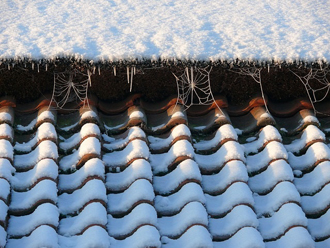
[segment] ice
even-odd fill
[[[282,140],[281,136],[276,128],[270,125],[266,125],[261,131],[258,136],[258,139],[249,143],[244,144],[245,152],[247,154],[253,153],[257,153],[259,149],[263,147],[263,146],[271,141],[277,141],[281,142]]]
[[[188,183],[184,185],[183,185],[181,189],[179,191],[168,196],[165,196],[157,195],[154,200],[154,205],[158,213],[165,215],[169,215],[174,213],[178,213],[187,203],[195,201],[204,204],[206,200],[202,189],[200,185],[196,183]]]
[[[115,151],[111,153],[107,153],[103,155],[103,160],[107,166],[114,167],[122,165],[125,165],[134,159],[141,158],[148,159],[149,157],[149,149],[145,142],[141,140],[135,139],[137,140],[132,140],[123,150],[119,151]]]
[[[71,149],[79,144],[83,138],[90,136],[94,136],[99,137],[100,135],[100,130],[98,126],[96,124],[92,123],[88,123],[84,124],[79,132],[73,135],[69,138],[64,141],[60,142],[59,147],[64,150],[68,150]]]
[[[261,152],[254,155],[247,156],[247,169],[249,173],[256,172],[262,169],[268,165],[271,161],[279,159],[287,159],[288,155],[283,145],[280,143],[276,141],[271,141],[273,142],[268,143],[265,147]]]
[[[88,137],[81,143],[79,149],[71,154],[64,157],[60,160],[59,165],[60,169],[65,171],[71,169],[76,169],[76,166],[79,161],[84,157],[82,156],[89,155],[100,156],[101,150],[101,145],[99,140],[95,137]]]
[[[153,169],[154,174],[156,174],[162,172],[167,172],[168,170],[168,166],[177,158],[181,156],[193,158],[194,156],[194,150],[190,142],[186,140],[180,140],[173,144],[170,149],[167,153],[159,154],[151,154],[150,157],[150,163]]]
[[[162,247],[167,248],[180,248],[184,247],[195,248],[200,247],[207,248],[211,248],[213,247],[212,240],[211,236],[205,227],[199,225],[195,225],[190,228],[177,239],[172,239],[165,236],[161,237]]]
[[[115,218],[111,216],[113,215],[108,215],[108,223],[107,227],[110,235],[115,238],[119,238],[123,236],[130,235],[142,226],[146,225],[150,225],[157,226],[157,214],[154,208],[149,204],[143,203],[138,205],[127,215],[121,218]]]
[[[58,196],[58,205],[60,213],[64,215],[77,212],[87,203],[94,200],[103,202],[107,203],[106,190],[104,185],[101,180],[94,179],[87,182],[82,188],[77,190],[70,194],[64,193]]]
[[[109,194],[108,197],[108,212],[113,215],[115,215],[129,211],[136,203],[140,201],[149,202],[153,202],[155,196],[153,188],[150,182],[144,179],[140,179],[136,181],[129,187],[129,188],[122,193],[114,194]]]
[[[17,125],[16,128],[19,132],[20,131],[24,132],[29,131],[34,129],[37,123],[39,123],[43,121],[47,121],[52,120],[50,121],[55,122],[55,118],[52,112],[46,110],[38,114],[37,118],[33,119],[27,126]]]
[[[268,218],[259,218],[259,229],[264,239],[272,239],[277,238],[284,234],[288,229],[292,227],[299,226],[307,227],[307,219],[304,213],[298,205],[294,203],[290,203],[282,205],[278,211]]]
[[[41,160],[47,158],[57,160],[58,156],[57,146],[54,142],[47,140],[43,140],[34,150],[27,154],[17,155],[15,155],[14,162],[14,166],[18,169],[26,169],[31,168]]]
[[[106,187],[112,191],[120,191],[125,189],[128,187],[135,181],[142,178],[152,181],[152,175],[150,163],[143,159],[138,159],[134,161],[122,172],[118,173],[108,173],[106,176]]]
[[[285,148],[289,151],[293,153],[297,153],[302,149],[308,144],[313,141],[325,141],[325,134],[321,131],[316,126],[312,125],[308,125],[303,132],[300,138],[301,139],[295,139],[291,144],[287,145],[285,145]]]
[[[39,226],[44,225],[49,225],[57,227],[59,222],[59,213],[57,208],[54,204],[46,203],[38,206],[33,213],[28,215],[22,216],[11,216],[9,219],[8,230],[7,230],[9,237],[14,236],[24,236],[28,235],[35,229]]]
[[[229,237],[235,234],[239,230],[243,227],[252,227],[257,228],[259,224],[255,214],[251,208],[247,206],[243,205],[238,205],[231,210],[227,215],[222,218],[213,219],[215,218],[210,218],[209,223],[209,228],[212,235],[214,239],[220,238]]]
[[[166,138],[160,138],[152,136],[148,136],[148,139],[150,143],[150,148],[154,150],[165,148],[170,146],[171,142],[172,142],[177,138],[181,136],[185,136],[190,137],[191,135],[189,128],[184,124],[180,124],[176,126],[171,131],[169,136]]]
[[[11,144],[8,140],[0,139],[0,148],[1,146],[0,153],[0,158],[7,158],[11,160],[13,160],[13,148]]]
[[[63,191],[76,189],[77,188],[82,185],[82,184],[88,177],[92,177],[96,176],[101,178],[105,178],[104,172],[105,174],[105,170],[103,162],[99,159],[97,158],[93,158],[89,160],[80,168],[80,169],[71,174],[60,174],[59,177],[59,183],[58,188]]]
[[[198,150],[207,150],[217,146],[220,143],[225,140],[237,140],[237,135],[233,127],[229,124],[224,124],[226,125],[222,125],[216,132],[214,137],[210,140],[204,140],[194,144],[195,149]]]
[[[189,181],[190,180],[200,182],[201,180],[201,175],[198,166],[194,161],[190,159],[186,159],[177,166],[173,171],[166,175],[162,176],[154,176],[153,180],[154,190],[159,194],[168,194],[174,191],[187,180]]]
[[[307,169],[311,167],[317,162],[323,160],[330,160],[330,151],[329,147],[325,144],[321,142],[317,142],[317,143],[312,144],[307,150],[305,154],[300,156],[296,156],[290,152],[289,151],[289,155],[288,159],[291,166],[294,170],[302,170]]]
[[[162,217],[158,219],[158,227],[159,231],[162,236],[167,236],[171,238],[177,237],[181,236],[190,226],[198,224],[199,225],[208,226],[208,217],[206,211],[204,207],[201,203],[197,202],[191,202],[184,206],[180,213],[173,216],[166,217]],[[194,216],[194,218],[191,217]]]
[[[139,127],[134,126],[129,129],[129,130],[126,138],[116,139],[112,138],[105,134],[102,135],[104,140],[107,142],[111,142],[109,143],[105,143],[104,142],[103,147],[109,150],[114,150],[124,148],[131,140],[136,139],[146,139],[146,136],[143,130]]]
[[[12,179],[12,186],[14,190],[25,190],[31,186],[39,180],[41,180],[45,178],[50,179],[54,179],[52,180],[56,181],[58,174],[58,167],[54,160],[50,159],[43,159],[36,164],[33,169],[30,170],[25,172],[16,173]]]
[[[101,203],[97,202],[92,202],[85,207],[77,216],[71,217],[67,217],[60,220],[59,229],[58,234],[65,236],[72,236],[77,235],[83,232],[87,228],[93,225],[98,225],[105,226],[107,223],[107,213],[105,207]]]

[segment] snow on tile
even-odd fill
[[[220,145],[218,144],[225,140],[237,140],[237,135],[232,125],[228,124],[225,124],[218,128],[213,138],[209,140],[203,140],[198,142],[194,144],[194,148],[197,150],[208,150]]]
[[[57,227],[59,222],[59,213],[57,208],[54,204],[46,203],[38,206],[33,213],[28,215],[22,216],[10,216],[7,230],[9,237],[14,236],[24,236],[28,235],[35,229],[39,226],[44,225],[49,225]]]
[[[184,206],[184,208],[177,214],[173,216],[165,217],[158,218],[158,227],[159,231],[162,236],[167,236],[171,238],[177,238],[181,236],[185,231],[193,225],[197,225],[208,226],[208,217],[205,208],[201,203],[197,202],[191,202]]]
[[[296,226],[300,226],[307,227],[307,219],[304,213],[298,205],[293,203],[289,203],[283,205],[279,210],[270,217],[267,218],[263,217],[259,219],[259,230],[264,239],[274,239],[279,237],[284,234],[290,228]]]
[[[0,200],[0,222],[5,222],[6,220],[7,215],[8,207],[6,203],[4,201]]]
[[[58,231],[59,234],[65,236],[72,236],[77,235],[81,233],[88,227],[92,225],[98,225],[105,226],[107,223],[107,213],[105,207],[101,203],[97,202],[92,202],[85,207],[77,216],[71,217],[67,217],[60,220]]]
[[[107,226],[109,235],[115,238],[119,238],[124,237],[128,235],[131,236],[136,230],[142,226],[147,225],[157,226],[157,214],[154,208],[149,204],[143,203],[136,206],[130,213],[125,216],[121,218],[115,218],[110,214],[108,217],[108,222]]]
[[[13,148],[11,144],[8,140],[2,139],[0,139],[0,148],[1,146],[0,153],[0,158],[7,158],[11,160],[13,160]]]
[[[42,140],[48,139],[51,140],[56,141],[57,139],[57,134],[56,132],[53,124],[46,122],[40,125],[37,130],[34,137],[27,142],[25,143],[20,143],[16,142],[14,148],[16,151],[25,152],[31,152],[32,149],[36,144]]]
[[[258,153],[258,150],[271,141],[277,141],[282,142],[282,140],[281,136],[276,128],[270,125],[267,125],[262,129],[258,135],[258,139],[248,143],[246,143],[243,145],[245,150],[245,154],[256,153]]]
[[[98,126],[96,124],[92,123],[87,123],[82,126],[80,131],[79,132],[74,134],[69,138],[59,143],[59,147],[64,150],[68,150],[73,148],[79,144],[83,138],[90,136],[94,136],[99,137],[100,135],[100,130]]]
[[[291,248],[314,248],[315,246],[314,242],[311,237],[308,231],[303,227],[295,227],[287,231],[284,236],[283,235],[280,239],[270,242],[266,242],[266,247],[269,248],[276,248],[280,247]],[[327,246],[323,246],[321,247],[325,247]]]
[[[154,174],[157,174],[163,172],[167,172],[168,170],[168,166],[177,158],[181,156],[190,157],[190,158],[194,158],[194,150],[190,142],[186,140],[180,140],[173,144],[168,152],[160,154],[151,154],[150,157],[150,163],[153,169]]]
[[[64,248],[88,248],[92,247],[103,248],[109,248],[110,246],[110,238],[107,233],[102,227],[98,226],[93,226],[89,228],[81,235],[67,237],[60,235],[58,236],[59,246],[59,247]]]
[[[269,193],[267,195],[263,195],[253,194],[255,203],[254,207],[258,217],[262,216],[263,215],[273,215],[275,211],[279,210],[282,205],[289,202],[295,202],[299,204],[300,202],[300,196],[297,190],[294,185],[290,182],[285,181],[278,184],[277,184],[275,188]]]
[[[52,227],[45,225],[41,225],[32,232],[31,235],[24,237],[20,239],[8,239],[8,241],[6,247],[11,248],[23,247],[26,248],[36,248],[40,247],[55,248],[59,248],[58,241],[58,236],[56,232]]]
[[[315,242],[315,248],[319,248],[330,247],[330,238],[327,239],[323,241]]]
[[[31,190],[24,192],[20,192],[12,191],[11,197],[11,202],[9,206],[10,210],[14,211],[18,211],[28,209],[30,208],[39,201],[42,200],[49,200],[55,203],[57,202],[57,186],[55,182],[50,180],[43,180],[36,184]]]
[[[12,112],[7,110],[9,109],[1,109],[0,107],[0,121],[4,123],[7,123],[11,124],[13,123],[13,119],[14,119],[12,114],[9,112]]]
[[[288,151],[293,153],[297,153],[301,150],[308,144],[313,141],[321,141],[319,140],[325,141],[325,135],[319,128],[314,125],[308,125],[304,130],[302,133],[301,137],[298,139],[293,140],[290,144],[286,145],[285,146],[285,147]]]
[[[316,219],[308,219],[308,229],[314,239],[322,239],[325,237],[329,237],[330,233],[330,224],[329,220],[330,216],[330,210],[326,210],[328,211],[323,215],[320,217]]]
[[[125,138],[121,138],[117,139],[110,137],[106,134],[102,134],[103,140],[110,143],[105,143],[104,142],[103,147],[111,151],[114,150],[120,149],[125,147],[131,140],[136,139],[142,139],[142,140],[146,139],[146,135],[143,130],[140,127],[134,126],[130,128],[129,129],[127,136]]]
[[[267,192],[273,188],[278,182],[284,181],[288,181],[292,182],[294,178],[292,170],[290,166],[285,160],[281,159],[272,162],[269,164],[266,170],[252,177],[250,177],[248,183],[252,191],[258,193],[262,193]]]
[[[183,185],[181,189],[177,192],[167,196],[156,195],[155,199],[154,200],[154,204],[155,208],[159,214],[164,215],[169,215],[174,213],[178,213],[187,203],[195,201],[200,203],[205,204],[206,201],[204,193],[201,186],[199,184],[195,183],[188,183],[184,185]]]
[[[255,214],[251,208],[247,206],[243,205],[238,205],[232,209],[232,211],[222,218],[216,218],[218,219],[210,218],[209,221],[209,229],[214,239],[224,240],[229,238],[233,235],[239,230],[244,227],[252,227],[257,228],[259,224]]]
[[[184,124],[180,124],[176,126],[170,131],[170,135],[166,138],[161,138],[152,136],[148,136],[148,139],[150,143],[150,147],[152,150],[156,150],[164,148],[169,147],[172,142],[177,138],[181,136],[185,136],[190,137],[191,135],[191,133],[188,127]]]
[[[12,186],[14,190],[21,190],[19,191],[25,190],[31,186],[39,180],[45,178],[56,180],[58,176],[58,167],[54,160],[50,159],[43,159],[36,164],[33,169],[30,170],[25,172],[19,172],[15,174],[12,178]]]
[[[235,141],[229,141],[225,143],[224,143],[218,151],[214,153],[209,155],[205,155],[197,154],[195,156],[196,161],[201,169],[206,171],[211,170],[219,169],[224,166],[225,163],[231,160],[240,160],[244,162],[245,162],[245,159],[243,151],[240,145]]]
[[[273,142],[268,143],[265,147],[261,152],[254,155],[247,156],[247,160],[246,161],[248,173],[253,173],[258,171],[262,169],[268,165],[271,161],[279,159],[285,159],[289,158],[287,152],[282,144],[276,141],[271,141]]]
[[[86,155],[93,155],[100,156],[101,150],[101,145],[99,140],[95,137],[88,137],[81,143],[78,149],[71,154],[63,157],[60,161],[59,164],[60,169],[66,171],[72,169],[70,170],[75,170],[76,168],[77,163]]]
[[[330,162],[328,161],[324,161],[326,162],[322,162],[316,166],[314,170],[309,173],[304,174],[301,178],[295,178],[294,181],[295,185],[300,193],[300,194],[304,195],[305,194],[313,194],[320,190],[324,185],[330,182]]]
[[[161,237],[162,247],[167,248],[179,248],[184,247],[195,248],[200,247],[207,248],[211,248],[213,247],[211,235],[205,227],[199,225],[195,225],[190,228],[177,239],[172,239],[165,236]]]
[[[242,161],[237,160],[233,160],[226,163],[219,173],[210,175],[202,175],[202,183],[204,191],[209,194],[212,194],[216,192],[223,191],[230,185],[235,182],[239,181],[246,182],[248,181],[248,176],[247,171],[245,165]]]
[[[148,202],[153,202],[155,196],[153,188],[151,184],[148,180],[144,179],[140,179],[131,184],[129,188],[122,193],[114,194],[108,194],[108,212],[113,215],[115,215],[129,211],[136,203],[141,201]]]
[[[240,229],[236,234],[227,240],[220,242],[213,242],[214,248],[237,248],[235,247],[244,248],[252,248],[250,247],[257,248],[263,248],[266,246],[265,245],[262,238],[260,234],[255,228],[251,227],[247,227]]]
[[[10,190],[10,185],[8,181],[2,178],[0,178],[0,200],[2,199],[7,202],[8,196],[9,198]]]
[[[190,159],[187,159],[182,162],[171,172],[163,176],[154,176],[153,181],[154,190],[159,194],[164,195],[172,193],[174,191],[187,180],[190,180],[200,182],[201,180],[201,175],[198,166],[195,161],[194,161]]]
[[[32,151],[30,153],[19,155],[15,155],[14,158],[14,166],[18,169],[24,169],[22,170],[33,168],[35,164],[36,164],[43,159],[48,158],[52,159],[57,160],[58,156],[58,154],[57,147],[55,143],[49,140],[44,140]]]
[[[8,180],[9,181],[11,181],[12,177],[12,175],[15,171],[15,169],[12,165],[9,160],[4,158],[0,158],[0,177],[2,177]]]
[[[206,200],[206,205],[207,211],[210,215],[214,215],[218,216],[228,212],[236,205],[243,204],[253,206],[254,204],[254,200],[252,196],[252,192],[246,183],[238,182],[231,185],[223,194],[215,196],[210,196],[212,195],[205,194]]]
[[[302,196],[301,199],[301,204],[303,209],[306,214],[314,214],[327,208],[330,204],[330,184],[328,184],[323,187],[321,191],[312,196]]]
[[[145,141],[139,140],[132,140],[124,149],[120,151],[116,151],[109,153],[104,154],[102,159],[105,163],[108,166],[112,167],[121,166],[125,165],[134,159],[141,158],[148,159],[149,157],[149,149]]]
[[[61,214],[65,215],[68,214],[77,212],[87,203],[94,200],[100,201],[107,202],[106,191],[104,184],[101,180],[94,179],[87,182],[82,188],[77,190],[70,194],[64,193],[58,196],[58,206]]]
[[[30,122],[27,126],[23,126],[19,124],[16,126],[16,130],[23,132],[26,132],[34,129],[37,123],[40,123],[44,121],[50,121],[55,122],[55,118],[54,114],[50,111],[46,110],[44,111],[40,110],[37,117]]]
[[[13,130],[11,126],[6,123],[2,123],[4,124],[0,124],[0,137],[2,138],[9,139],[9,141],[12,141],[13,139]]]
[[[89,160],[81,167],[81,168],[73,173],[69,174],[61,174],[59,175],[59,179],[58,188],[63,191],[69,190],[73,190],[77,188],[89,177],[98,176],[96,177],[104,178],[105,176],[105,170],[103,162],[99,159],[97,158],[93,158]]]
[[[329,147],[325,144],[321,142],[317,142],[317,143],[312,144],[307,150],[305,154],[300,156],[296,156],[292,153],[290,152],[288,153],[289,155],[288,159],[291,166],[294,170],[304,170],[308,169],[314,165],[317,162],[321,160],[330,160],[330,151]]]
[[[1,226],[0,227],[0,247],[5,247],[7,240],[6,238],[7,236],[5,229]]]
[[[160,236],[158,231],[154,226],[146,225],[137,229],[137,231],[132,235],[126,238],[127,239],[119,240],[111,239],[110,247],[117,248],[140,248],[151,247],[160,248],[161,246],[160,240]]]
[[[152,181],[152,175],[151,166],[149,162],[144,159],[137,159],[132,162],[124,171],[117,173],[107,173],[106,176],[106,182],[105,184],[107,188],[111,191],[121,191],[129,187],[132,183],[138,179],[142,179],[143,178]]]

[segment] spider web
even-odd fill
[[[85,108],[86,102],[89,108],[89,104],[87,100],[88,88],[91,84],[91,74],[89,70],[87,70],[87,74],[80,71],[76,69],[72,70],[67,70],[63,72],[55,73],[54,71],[54,81],[53,92],[50,105],[55,102],[57,108],[63,109],[66,104],[70,103],[75,101],[79,103],[83,102]]]
[[[314,112],[314,114],[318,114],[317,113],[326,115],[326,114],[319,111],[315,108],[315,104],[320,102],[324,100],[327,96],[329,93],[330,87],[330,83],[327,77],[327,76],[330,71],[330,70],[327,66],[326,68],[322,68],[318,69],[312,68],[310,70],[305,76],[301,76],[296,72],[289,70],[296,76],[297,76],[300,81],[304,86],[308,95],[310,101],[312,105]],[[311,83],[312,81],[317,82],[318,86],[319,87],[314,87]]]
[[[186,110],[193,105],[209,105],[215,103],[217,107],[221,110],[215,101],[211,88],[210,83],[210,74],[212,67],[208,70],[206,69],[209,67],[203,68],[197,68],[189,67],[191,68],[186,67],[183,73],[179,76],[173,74],[176,79],[178,97],[176,103],[177,105],[180,101]]]

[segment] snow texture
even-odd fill
[[[0,137],[2,138],[9,139],[11,142],[13,138],[13,130],[11,126],[6,123],[2,123],[4,124],[0,124]]]
[[[308,219],[308,228],[312,236],[318,239],[321,238],[329,236],[330,232],[330,225],[329,221],[330,215],[330,211],[328,210],[325,214],[320,217],[316,219]]]
[[[50,111],[45,110],[40,113],[38,113],[38,116],[30,122],[27,126],[17,125],[16,128],[19,131],[25,132],[28,131],[33,130],[37,124],[38,123],[48,120],[49,121],[55,122],[55,118],[52,112]]]
[[[330,191],[330,184],[328,184],[323,187],[321,191],[314,195],[310,196],[302,196],[301,199],[301,204],[303,209],[306,214],[311,214],[316,213],[325,209],[329,206],[330,202],[330,197],[329,199]]]
[[[11,144],[8,140],[1,139],[0,142],[0,148],[1,146],[0,153],[0,158],[7,158],[11,160],[13,160],[13,148]]]

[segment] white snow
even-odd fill
[[[243,205],[238,205],[232,209],[232,211],[222,218],[216,218],[218,219],[210,218],[209,221],[209,225],[210,231],[213,237],[220,237],[218,238],[224,237],[231,236],[243,227],[252,227],[257,228],[259,224],[255,214],[251,208],[247,206]]]
[[[59,213],[57,208],[54,204],[46,203],[38,206],[34,212],[30,215],[18,216],[12,216],[9,218],[9,222],[7,231],[9,236],[24,236],[28,235],[37,227],[41,225],[51,225],[57,228],[59,221]]]
[[[99,137],[100,135],[100,130],[98,126],[96,124],[92,123],[88,123],[84,124],[79,132],[73,135],[69,138],[64,141],[60,142],[59,147],[64,150],[68,150],[74,147],[80,143],[83,138],[90,136],[94,136]]]
[[[67,217],[60,220],[58,233],[61,235],[66,236],[73,236],[79,234],[86,228],[91,225],[98,225],[105,226],[107,222],[107,213],[105,208],[101,203],[97,202],[93,202],[89,204],[76,216],[72,217]]]
[[[300,139],[295,139],[291,144],[287,145],[285,145],[285,147],[289,152],[296,153],[298,152],[311,142],[316,140],[321,141],[325,141],[325,134],[317,127],[313,125],[308,125],[301,135]]]
[[[7,241],[6,238],[7,235],[5,230],[1,225],[0,227],[0,245],[1,247],[5,247],[6,241]]]
[[[12,124],[13,120],[13,115],[12,117],[11,113],[7,112],[5,112],[6,110],[6,108],[4,112],[0,107],[0,118],[1,122],[7,122]]]
[[[58,188],[64,191],[67,190],[72,190],[77,188],[89,177],[97,176],[101,178],[105,177],[104,173],[105,173],[104,165],[102,161],[97,158],[93,158],[89,160],[83,165],[83,167],[73,173],[69,174],[60,174],[59,177],[59,181]]]
[[[0,178],[0,200],[3,199],[6,201],[7,201],[10,191],[10,185],[8,181],[6,179]]]
[[[195,149],[198,150],[207,150],[217,146],[220,143],[224,140],[229,139],[233,140],[237,140],[237,135],[233,127],[229,124],[224,124],[226,125],[222,125],[216,132],[214,136],[211,140],[204,140],[194,144]]]
[[[119,151],[115,151],[111,153],[107,153],[103,155],[103,160],[107,166],[114,167],[122,165],[125,165],[134,159],[141,158],[148,159],[149,157],[149,149],[145,141],[140,140],[136,139],[137,140],[132,140],[123,150]]]
[[[33,169],[30,170],[25,172],[16,173],[12,178],[12,186],[14,190],[24,190],[31,186],[40,179],[45,178],[50,178],[54,179],[54,182],[57,178],[58,174],[58,167],[54,160],[50,159],[43,159],[36,164]]]
[[[6,220],[7,215],[8,207],[4,201],[0,200],[0,221],[1,221],[5,222]]]
[[[108,215],[108,222],[107,226],[109,235],[115,238],[120,238],[120,236],[131,235],[131,233],[142,226],[146,225],[150,225],[157,226],[157,214],[154,208],[149,204],[143,203],[138,205],[127,215],[121,218],[115,218],[111,216],[113,215]]]
[[[249,173],[256,172],[262,169],[267,166],[271,161],[279,159],[285,159],[289,158],[287,152],[282,144],[276,141],[271,141],[271,142],[267,144],[263,150],[261,152],[254,155],[247,156],[247,169]]]
[[[99,140],[95,137],[88,137],[80,144],[79,149],[71,154],[64,157],[60,160],[59,165],[60,169],[65,171],[71,169],[76,169],[76,166],[78,162],[82,159],[84,155],[93,155],[100,156],[101,150],[101,145]]]
[[[2,123],[4,124],[0,124],[0,136],[3,140],[3,138],[8,139],[11,141],[12,141],[13,137],[13,130],[11,126],[6,123]]]
[[[47,110],[41,112],[39,111],[37,118],[33,119],[27,126],[23,126],[19,124],[19,125],[16,126],[16,129],[20,131],[29,131],[34,129],[37,123],[39,123],[43,121],[49,120],[53,122],[55,122],[55,118],[52,112]]]
[[[308,229],[313,237],[317,239],[323,238],[324,237],[328,237],[330,233],[330,224],[329,220],[330,216],[330,211],[328,210],[325,214],[320,217],[316,219],[308,219]]]
[[[300,156],[296,156],[290,152],[288,153],[289,155],[288,159],[291,166],[294,170],[302,170],[307,169],[311,167],[317,162],[321,160],[330,160],[330,151],[329,147],[325,144],[321,142],[317,142],[317,143],[312,144],[307,150],[305,154]]]
[[[13,148],[11,144],[8,140],[2,139],[0,139],[0,148],[1,146],[0,153],[0,158],[7,158],[11,160],[13,160]]]
[[[177,192],[167,196],[156,195],[154,202],[155,209],[156,209],[158,213],[165,215],[173,214],[174,213],[178,213],[187,203],[195,201],[204,204],[206,200],[202,189],[201,186],[196,183],[188,183],[184,185],[183,185],[181,189]]]
[[[201,181],[201,175],[198,166],[195,161],[194,161],[190,159],[187,159],[182,162],[171,172],[163,176],[154,176],[153,180],[154,190],[159,194],[168,194],[174,191],[186,180],[191,180],[199,182]]]
[[[76,190],[72,194],[64,193],[58,196],[58,206],[61,214],[68,214],[78,212],[87,202],[95,200],[100,201],[107,202],[106,191],[104,184],[101,180],[94,179],[89,181],[81,188]]]
[[[314,195],[310,196],[302,196],[301,199],[301,204],[303,209],[306,214],[311,214],[316,213],[325,209],[329,206],[330,202],[330,184],[326,184],[322,189],[322,190]]]
[[[15,169],[11,164],[9,160],[4,158],[0,158],[0,177],[2,177],[8,180],[9,181],[11,181],[12,177],[12,175],[15,171]]]
[[[190,137],[191,135],[191,133],[188,127],[184,124],[179,124],[172,129],[169,136],[166,138],[160,138],[152,136],[148,136],[148,139],[150,143],[150,148],[154,150],[165,148],[170,146],[171,143],[177,138],[181,136],[185,136]]]
[[[33,231],[31,235],[29,236],[24,237],[20,239],[8,239],[8,241],[6,247],[11,248],[15,248],[19,247],[30,248],[44,247],[53,248],[59,248],[58,241],[58,236],[56,232],[52,227],[45,225],[41,225]]]
[[[255,228],[251,227],[247,227],[240,229],[234,236],[229,239],[222,242],[214,242],[214,248],[237,248],[235,247],[244,248],[252,248],[250,247],[257,248],[263,248],[266,246],[265,245],[262,238],[260,234]]]
[[[263,147],[264,144],[266,144],[271,141],[277,141],[282,142],[282,140],[281,136],[276,128],[270,125],[266,125],[261,131],[258,136],[258,139],[249,143],[244,144],[245,152],[247,154],[253,153],[257,153],[259,149]]]
[[[107,173],[106,178],[106,183],[105,183],[107,188],[113,191],[120,191],[125,189],[129,187],[132,183],[138,179],[142,179],[143,178],[152,181],[152,173],[150,164],[144,159],[138,159],[134,161],[125,169],[125,170],[119,173]]]

